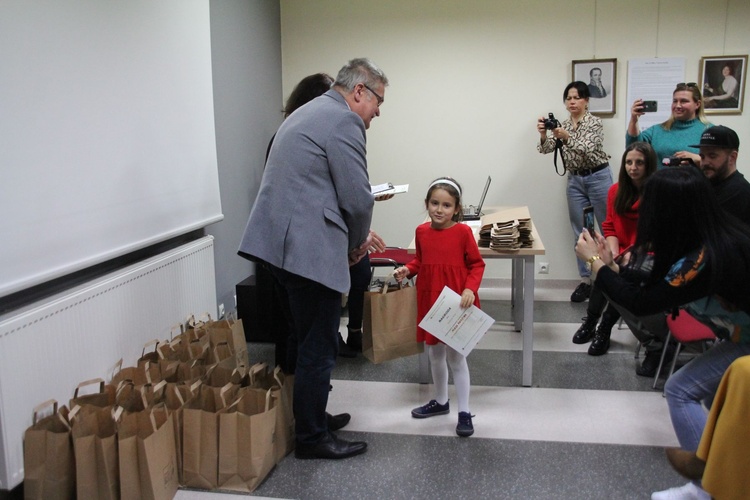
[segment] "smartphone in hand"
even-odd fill
[[[586,228],[590,235],[594,238],[594,233],[596,228],[594,210],[592,206],[588,206],[583,209],[583,227]]]
[[[657,112],[658,107],[657,105],[657,101],[653,100],[646,100],[641,103],[643,104],[642,105],[641,112],[646,113],[653,112]]]

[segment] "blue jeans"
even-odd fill
[[[710,409],[720,382],[726,370],[733,361],[742,356],[750,354],[750,345],[736,343],[728,341],[724,341],[717,344],[706,352],[693,360],[672,375],[667,381],[665,388],[665,394],[669,408],[671,420],[681,448],[690,451],[697,450],[707,419],[707,413],[701,404],[704,403]]]
[[[295,432],[297,444],[314,444],[326,437],[328,430],[326,410],[330,386],[331,373],[334,367],[338,351],[338,332],[341,310],[341,293],[326,287],[321,284],[271,265],[267,266],[287,292],[291,317],[294,329],[293,334],[296,338],[297,350],[293,400],[293,411],[296,422]]]
[[[586,176],[578,176],[568,173],[567,187],[566,191],[568,204],[569,218],[574,236],[574,248],[583,227],[583,209],[589,205],[593,207],[595,216],[601,233],[601,223],[606,219],[607,199],[608,191],[613,183],[611,169],[606,168]],[[589,277],[591,273],[583,261],[576,258],[580,277]]]

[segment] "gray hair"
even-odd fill
[[[334,85],[341,87],[349,91],[353,91],[355,86],[360,83],[372,87],[376,87],[381,83],[384,87],[388,85],[388,79],[382,70],[379,68],[367,58],[357,58],[349,61],[346,65],[342,67],[337,76]]]

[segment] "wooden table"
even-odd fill
[[[515,330],[522,332],[523,343],[522,354],[522,386],[532,386],[533,328],[533,316],[535,273],[535,258],[545,254],[545,249],[535,225],[532,224],[533,247],[511,252],[497,252],[488,248],[479,248],[481,256],[485,259],[512,259],[511,284],[511,296],[512,316]],[[429,361],[425,350],[419,357],[419,378],[421,383],[428,383],[430,379],[429,366]],[[484,209],[487,215],[520,207],[490,207]],[[467,222],[474,230],[474,235],[478,238],[478,230],[482,225],[481,221]],[[408,253],[415,253],[417,248],[413,239],[408,248]]]

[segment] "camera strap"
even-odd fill
[[[563,145],[563,141],[560,139],[555,139],[554,156],[554,164],[556,172],[559,176],[564,176],[566,173],[566,168],[565,163],[564,156],[562,152]],[[562,167],[562,173],[560,173],[557,162],[558,154],[559,150]]]

